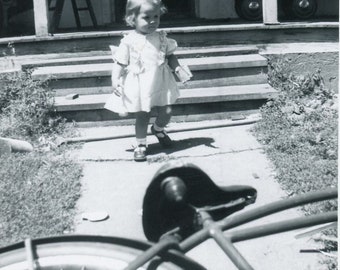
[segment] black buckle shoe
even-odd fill
[[[134,150],[134,160],[138,162],[145,161],[147,160],[146,155],[147,157],[147,149],[146,145],[138,145]]]
[[[159,142],[163,148],[171,148],[172,146],[172,141],[165,131],[157,131],[155,130],[153,124],[151,127],[151,133],[156,136]]]

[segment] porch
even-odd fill
[[[127,29],[123,19],[126,0],[99,0],[95,1],[85,0],[0,0],[0,12],[3,16],[0,20],[0,37],[30,36],[43,37],[61,33],[107,31],[123,30]],[[169,0],[162,0],[168,8],[168,12],[162,19],[162,27],[178,27],[212,25],[230,25],[260,23],[267,25],[284,23],[307,22],[319,22],[338,21],[339,11],[339,2],[335,0],[330,0],[326,2],[319,0],[218,0],[211,2],[203,0],[183,0],[179,1]]]

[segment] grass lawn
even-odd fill
[[[81,175],[81,166],[64,155],[59,155],[33,152],[26,154],[13,154],[4,158],[0,158],[0,238],[0,246],[11,244],[29,238],[34,238],[59,235],[72,230],[76,202],[80,195],[80,184],[79,179]]]

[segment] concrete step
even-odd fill
[[[169,37],[175,39],[181,47],[190,47],[228,45],[236,46],[240,44],[250,45],[259,44],[266,47],[266,44],[291,43],[334,42],[338,42],[339,32],[339,22],[290,22],[271,25],[260,23],[235,24],[228,22],[224,23],[219,22],[218,25],[204,25],[185,27],[180,27],[162,28],[167,32]],[[118,45],[123,35],[122,29],[114,31],[99,31],[62,33],[44,37],[28,36],[23,36],[12,38],[6,38],[0,39],[0,55],[8,56],[12,55],[11,49],[15,47],[15,55],[21,56],[25,55],[44,54],[59,52],[61,53],[99,51],[106,50],[111,45]],[[11,46],[7,46],[10,42]]]
[[[186,89],[180,89],[181,95],[176,104],[185,104],[200,103],[215,102],[248,100],[261,99],[266,99],[274,97],[277,91],[267,84],[257,84],[255,85],[227,86],[206,88]],[[95,110],[99,109],[103,109],[104,105],[110,94],[97,94],[95,95],[83,95],[78,98],[71,100],[64,97],[56,97],[55,102],[56,109],[58,112],[67,111]]]
[[[235,50],[229,47],[214,47],[210,48],[194,48],[178,50],[180,64],[189,66],[193,74],[192,80],[185,84],[178,83],[181,92],[181,96],[173,107],[173,114],[177,117],[186,118],[190,115],[223,115],[232,112],[257,110],[266,100],[275,96],[276,91],[267,84],[266,72],[267,68],[267,59],[250,48],[243,50],[244,54],[240,54],[240,50]],[[115,120],[122,121],[118,115],[104,109],[104,104],[112,92],[111,81],[112,60],[110,60],[110,55],[100,55],[93,57],[82,57],[75,59],[70,58],[69,64],[65,64],[64,59],[55,62],[56,65],[37,66],[32,75],[33,79],[40,80],[49,80],[49,85],[56,93],[55,106],[57,112],[70,121],[83,122]],[[70,94],[79,94],[78,98],[71,100],[64,97]],[[89,63],[79,64],[79,58]],[[130,114],[127,118],[131,120],[134,114]],[[232,54],[237,51],[236,55]]]
[[[267,59],[261,55],[255,54],[250,54],[248,55],[218,56],[214,56],[201,58],[185,58],[179,60],[181,64],[188,65],[192,72],[196,72],[214,70],[245,68],[256,67],[267,67]],[[78,78],[102,77],[111,76],[112,64],[110,63],[101,63],[99,64],[94,64],[55,66],[38,67],[32,74],[32,78],[36,80],[41,80],[52,79],[56,80]]]
[[[234,85],[262,83],[267,82],[267,75],[266,77],[267,66],[261,67],[250,67],[222,69],[216,69],[196,71],[192,71],[193,75],[193,78],[183,86],[183,85],[179,83],[180,88],[187,88],[208,87],[213,86]],[[50,88],[56,91],[58,95],[65,95],[68,93],[78,92],[80,94],[93,94],[97,91],[102,92],[106,88],[111,86],[111,76],[98,76],[96,77],[78,77],[54,80],[49,81]]]
[[[108,47],[108,51],[95,51],[86,53],[50,54],[38,56],[34,58],[32,57],[22,58],[21,63],[22,68],[31,68],[47,66],[79,65],[85,64],[102,63],[112,63],[112,54]],[[246,54],[254,54],[258,53],[259,49],[255,46],[245,45],[240,46],[222,46],[200,47],[182,47],[177,50],[174,54],[179,58],[195,58],[213,56],[243,55]],[[21,59],[16,59],[19,61]]]
[[[214,115],[224,115],[241,111],[256,111],[267,100],[276,96],[277,91],[267,84],[256,84],[254,85],[226,86],[218,87],[201,88],[191,89],[181,89],[181,96],[173,107],[173,115],[184,120],[191,115],[195,115],[197,119],[204,119],[204,115],[209,115],[210,119]],[[104,109],[104,105],[110,94],[98,94],[96,95],[85,95],[73,100],[69,100],[64,97],[56,97],[55,102],[56,109],[59,114],[70,121],[83,122],[116,120],[125,122],[124,121],[133,119],[133,114],[123,119],[116,114]]]
[[[87,95],[102,94],[110,94],[112,91],[111,80],[108,76],[107,78],[87,79],[76,79],[60,81],[55,81],[50,83],[50,87],[54,90],[57,97],[65,96],[71,94]],[[220,78],[214,78],[207,80],[193,80],[186,83],[187,84],[178,83],[178,87],[181,89],[204,88],[213,87],[228,86],[239,85],[262,84],[267,83],[267,75],[262,72],[256,72],[253,74],[251,74],[248,69],[248,74],[243,75],[243,71],[238,71],[239,74],[235,74]]]

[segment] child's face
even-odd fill
[[[156,5],[146,2],[145,2],[141,5],[139,14],[135,17],[135,27],[137,31],[138,32],[144,34],[148,34],[152,33],[158,29],[160,22],[160,7]]]

